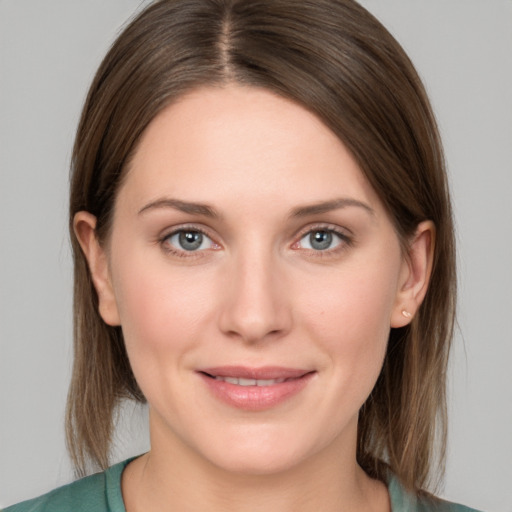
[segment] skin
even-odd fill
[[[411,321],[402,311],[414,314],[424,297],[431,268],[434,227],[428,222],[420,224],[404,255],[394,228],[377,195],[344,145],[317,117],[299,105],[261,89],[230,85],[194,90],[161,112],[145,131],[116,200],[112,229],[107,245],[100,245],[95,236],[95,217],[84,211],[75,216],[75,230],[87,257],[99,298],[101,316],[109,325],[122,325],[131,366],[150,407],[151,451],[130,464],[123,474],[123,494],[128,512],[143,510],[272,510],[289,511],[390,510],[385,485],[370,479],[356,463],[357,415],[379,376],[391,327],[400,327]],[[278,366],[306,369],[314,373],[303,390],[274,407],[258,411],[241,410],[216,399],[198,374],[196,369],[223,365]],[[179,229],[205,233],[200,249],[187,252],[179,242]],[[325,249],[312,247],[310,234],[330,233],[332,244]],[[216,216],[197,208],[184,210],[182,202],[206,205]],[[306,207],[329,202],[321,212]]]

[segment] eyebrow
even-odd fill
[[[350,207],[358,207],[363,209],[373,216],[375,215],[375,211],[367,204],[358,200],[350,198],[339,198],[337,199],[316,203],[311,205],[298,207],[292,210],[290,217],[303,217],[311,215],[326,213],[335,210]]]
[[[170,198],[163,198],[150,202],[139,210],[138,215],[142,214],[150,210],[156,209],[171,208],[189,214],[202,215],[211,218],[219,218],[221,217],[217,211],[208,204],[191,202]],[[322,202],[295,208],[291,211],[290,217],[303,217],[312,215],[326,213],[335,210],[350,207],[358,207],[363,209],[373,216],[375,212],[370,206],[363,202],[352,198],[341,198]]]
[[[150,210],[167,208],[171,208],[188,214],[200,215],[211,218],[220,218],[220,216],[215,209],[208,205],[207,204],[191,202],[170,198],[163,198],[150,202],[139,210],[138,215],[142,214]]]

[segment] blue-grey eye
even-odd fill
[[[332,249],[337,246],[342,242],[341,236],[330,230],[318,229],[309,232],[304,236],[301,239],[300,243],[302,248],[310,249],[318,251],[324,251],[330,249]]]
[[[189,252],[211,248],[213,244],[211,239],[200,231],[188,230],[181,230],[176,232],[167,238],[169,244],[178,249]]]

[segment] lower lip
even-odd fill
[[[310,372],[298,378],[289,379],[284,382],[266,386],[241,386],[210,377],[203,373],[199,374],[216,398],[233,407],[249,411],[262,411],[279,405],[296,395],[307,386],[315,372]]]

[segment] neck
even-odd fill
[[[129,465],[124,472],[122,486],[127,512],[149,512],[160,510],[201,510],[229,512],[233,511],[256,512],[272,510],[282,512],[327,512],[375,510],[388,511],[390,502],[384,484],[370,479],[356,463],[355,452],[355,436],[352,443],[338,441],[292,467],[266,473],[236,472],[223,469],[202,458],[181,443],[165,441],[152,429],[152,450]]]

